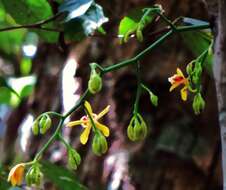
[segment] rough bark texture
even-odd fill
[[[226,1],[224,0],[219,0],[218,18],[217,21],[217,34],[215,42],[215,53],[214,74],[217,93],[218,102],[219,118],[219,122],[221,130],[222,155],[223,176],[224,190],[226,189],[226,10],[225,12],[226,5]]]

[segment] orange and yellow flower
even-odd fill
[[[178,67],[177,69],[177,73],[172,76],[173,77],[168,78],[168,80],[171,84],[170,90],[169,90],[170,92],[176,88],[177,87],[181,85],[185,85],[184,86],[181,90],[180,92],[181,96],[181,99],[184,101],[188,100],[187,99],[188,90],[189,82],[187,78],[185,78],[182,72]]]
[[[8,177],[8,181],[12,183],[10,184],[14,185],[12,186],[21,185],[23,180],[24,174],[25,164],[23,163],[19,163],[21,164],[18,164],[11,169],[9,174]]]
[[[105,115],[105,114],[109,112],[110,105],[109,107],[109,105],[102,111],[98,114],[93,113],[91,106],[89,102],[85,101],[84,105],[89,114],[94,122],[96,127],[102,132],[104,136],[108,137],[110,133],[109,128],[106,126],[98,122],[100,121],[97,121]],[[81,125],[84,129],[84,130],[80,136],[80,141],[82,144],[86,144],[88,140],[90,132],[92,128],[92,123],[89,118],[88,115],[84,115],[80,120],[78,120],[67,123],[66,127],[73,127],[79,125]]]

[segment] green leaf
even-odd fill
[[[123,38],[125,43],[127,41],[130,34],[134,34],[136,33],[141,34],[142,30],[150,23],[155,19],[156,15],[157,8],[148,8],[144,9],[140,8],[137,8],[133,10],[126,16],[121,20],[119,27],[118,35]],[[159,10],[160,12],[160,7]]]
[[[59,189],[70,190],[74,189],[79,190],[83,190],[88,189],[81,185],[72,172],[64,168],[65,167],[58,166],[49,162],[42,162],[42,167],[41,169],[45,177],[47,178],[56,185]]]
[[[67,12],[68,14],[67,18],[66,16],[66,21],[68,21],[74,18],[81,16],[86,13],[86,12],[90,7],[93,2],[93,0],[66,0],[68,1],[64,1],[64,2],[59,8],[59,12],[64,13],[62,12]]]
[[[31,75],[31,76],[22,77],[16,78],[9,78],[9,85],[19,94],[20,98],[26,97],[30,95],[31,94],[35,84],[36,84],[36,77]]]
[[[104,16],[104,13],[102,8],[100,5],[93,3],[92,5],[87,11],[84,15],[78,17],[73,19],[68,22],[65,23],[65,38],[71,40],[80,40],[86,36],[93,34],[95,30],[96,30],[102,26],[102,24],[108,21],[108,18]]]
[[[51,7],[47,1],[45,0],[18,0],[14,1],[10,0],[2,0],[2,2],[5,8],[6,12],[10,14],[16,22],[17,23],[22,25],[25,24],[32,24],[46,19],[52,16],[52,12]],[[54,42],[56,41],[58,37],[58,33],[54,32],[41,31],[36,29],[33,30],[38,33],[42,38],[48,42]],[[49,23],[51,24],[47,24],[44,26],[51,28],[53,24]]]
[[[181,33],[180,33],[183,40],[186,45],[190,50],[196,57],[203,53],[204,51],[208,49],[213,39],[213,37],[212,33],[208,30],[203,30],[201,31],[189,31]],[[212,70],[213,57],[213,53],[210,51],[207,57],[204,65],[207,70],[211,72]],[[202,23],[202,22],[196,19],[188,19],[187,17],[186,22],[188,22],[188,21],[194,25]]]
[[[20,51],[20,48],[23,42],[23,39],[26,32],[26,30],[17,30],[13,31],[10,31],[0,32],[0,45],[1,43],[0,49],[2,52],[8,55],[15,54],[17,55]],[[16,24],[14,20],[11,17],[11,16],[6,13],[3,6],[1,2],[0,3],[0,28],[3,28],[11,26]]]
[[[5,87],[0,87],[0,104],[5,104],[9,105],[10,104],[11,96],[11,92],[9,88]]]

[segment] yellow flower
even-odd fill
[[[21,164],[18,164],[11,169],[9,174],[8,177],[8,181],[10,181],[13,186],[20,185],[22,184],[24,174],[25,164],[23,163],[19,163]]]
[[[109,107],[109,105],[102,111],[98,114],[93,113],[92,110],[91,106],[89,102],[85,101],[84,105],[86,109],[89,113],[89,114],[92,118],[94,122],[96,127],[102,132],[104,136],[108,137],[110,133],[109,128],[106,126],[98,122],[100,121],[97,121],[105,115],[105,114],[109,112],[110,105]],[[74,121],[67,123],[66,127],[72,127],[77,125],[81,125],[84,129],[80,137],[80,141],[82,144],[86,144],[87,143],[91,128],[92,128],[92,124],[88,116],[89,115],[85,115],[79,120]]]
[[[188,91],[186,90],[188,90],[189,82],[187,78],[185,78],[182,72],[178,67],[177,69],[177,73],[172,76],[173,77],[168,78],[168,80],[171,84],[170,90],[169,90],[170,92],[180,85],[184,85],[184,86],[181,90],[181,92],[180,90],[182,100],[185,101],[187,100],[187,95]]]

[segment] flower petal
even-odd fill
[[[102,124],[97,121],[95,123],[97,128],[101,130],[101,131],[104,135],[104,136],[108,137],[110,133],[109,128],[106,126]]]
[[[105,114],[109,112],[110,106],[109,104],[108,106],[97,115],[97,120],[98,120],[104,116]]]
[[[187,95],[188,91],[187,93],[187,88],[185,85],[185,87],[181,89],[180,94],[181,92],[181,99],[184,101],[188,100],[187,99]]]
[[[177,75],[182,76],[184,78],[185,78],[182,71],[181,72],[180,68],[177,68]]]
[[[23,163],[19,164],[18,164],[11,169],[9,174],[8,177],[7,181],[10,181],[13,186],[17,185],[21,185],[21,184],[23,180],[24,170],[25,164]]]
[[[181,84],[183,83],[179,82],[176,82],[178,83],[175,83],[171,86],[169,90],[170,92],[180,85]]]
[[[83,121],[81,120],[75,120],[77,121],[72,121],[67,123],[66,126],[67,127],[74,127],[74,126],[83,124]]]
[[[83,131],[80,137],[80,141],[82,144],[86,144],[87,143],[91,128],[91,125],[88,125]]]
[[[84,105],[87,110],[92,117],[92,112],[93,114],[92,109],[92,108],[89,102],[87,101],[85,101]]]

